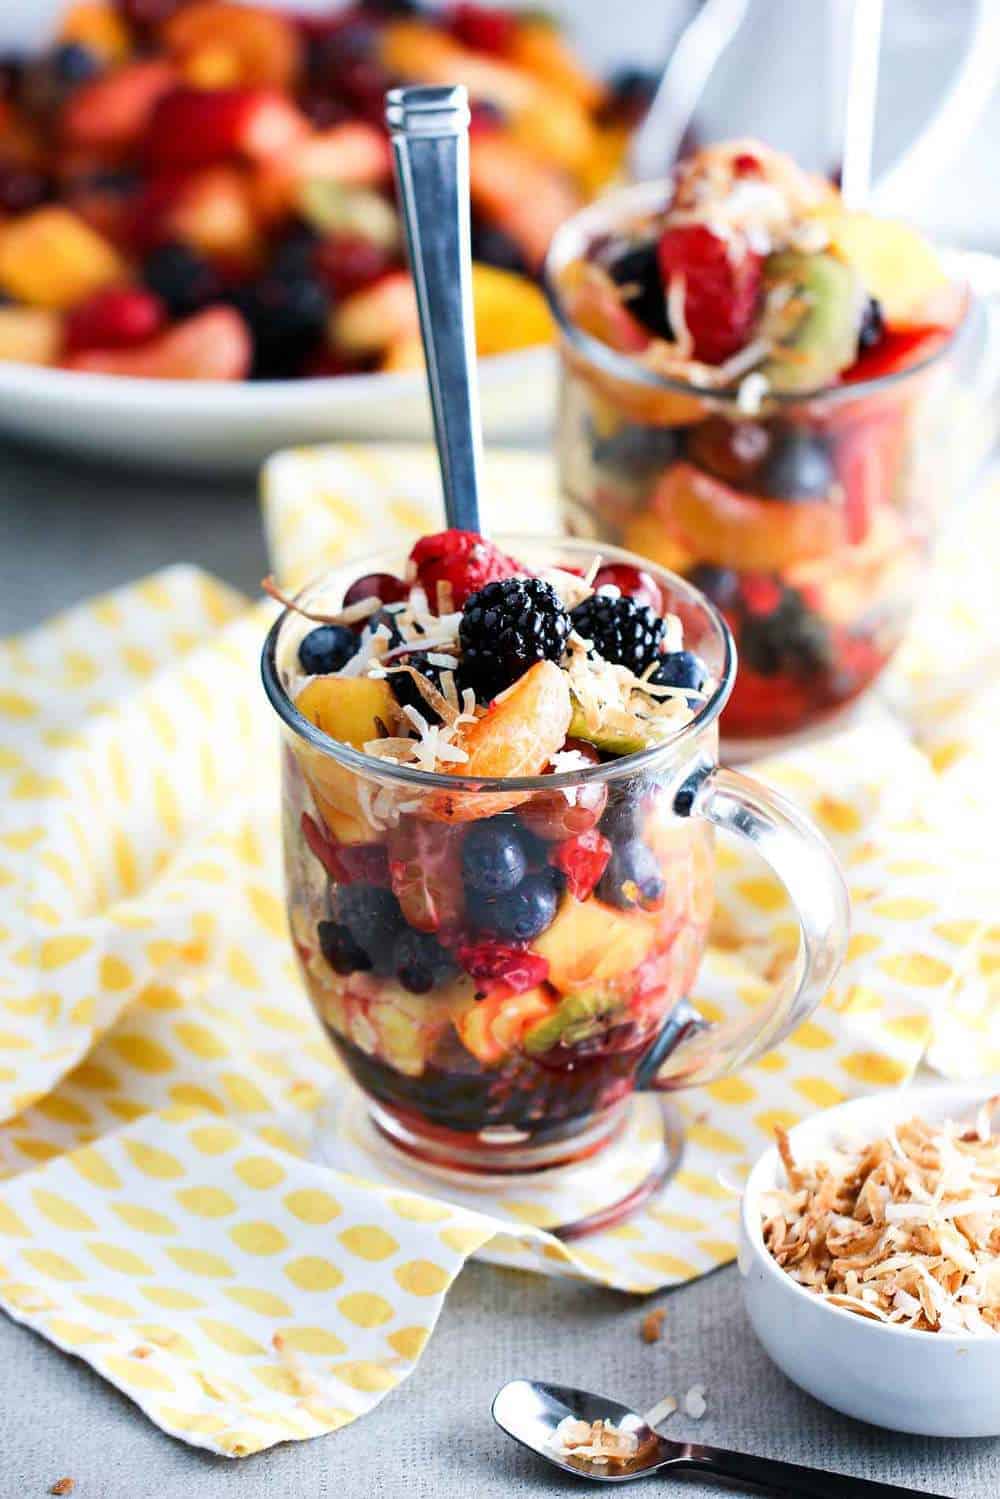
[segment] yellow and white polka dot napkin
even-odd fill
[[[684,1103],[689,1141],[682,1169],[663,1196],[626,1223],[568,1249],[543,1231],[567,1206],[537,1190],[468,1207],[413,1193],[398,1175],[377,1185],[309,1162],[319,1099],[345,1086],[297,979],[286,935],[280,878],[276,729],[258,684],[257,656],[269,613],[191,568],[179,567],[72,610],[0,651],[0,1305],[116,1383],[167,1431],[230,1456],[332,1430],[369,1410],[415,1366],[452,1280],[470,1253],[642,1292],[690,1278],[732,1256],[737,1182],[775,1125],[855,1091],[904,1080],[925,1056],[947,1073],[1000,1070],[1000,1006],[989,982],[997,964],[996,871],[983,813],[994,793],[987,733],[995,730],[998,643],[985,632],[992,600],[987,568],[996,510],[986,500],[964,514],[895,682],[896,712],[879,707],[841,736],[754,768],[813,812],[845,860],[856,911],[849,962],[823,1008],[775,1054]],[[283,454],[268,470],[264,510],[277,573],[292,583],[335,560],[437,524],[435,460],[424,448]],[[759,1004],[790,951],[789,911],[762,870],[721,848],[719,914],[695,999],[708,1015]],[[541,458],[499,454],[488,465],[489,514],[507,529],[548,529],[554,522],[551,469]]]

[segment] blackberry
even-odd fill
[[[573,628],[592,643],[593,651],[611,663],[624,665],[639,676],[652,663],[658,654],[665,630],[665,623],[648,607],[627,596],[616,596],[599,592],[590,596],[574,609],[571,616]]]
[[[467,599],[459,629],[464,684],[473,688],[479,701],[489,701],[519,679],[530,666],[544,659],[560,661],[571,626],[570,617],[550,584],[539,578],[514,578],[490,582]]]
[[[323,286],[310,274],[304,273],[294,278],[286,274],[269,274],[236,290],[229,299],[248,322],[253,340],[254,351],[251,379],[289,378],[299,373],[303,363],[322,341],[329,309],[329,301]]]
[[[185,244],[178,242],[166,242],[154,249],[147,257],[143,265],[142,278],[148,288],[162,299],[172,319],[181,319],[193,314],[222,296],[222,279],[213,266]]]
[[[826,623],[808,608],[802,595],[795,589],[785,589],[776,608],[766,615],[746,612],[739,635],[739,656],[751,670],[762,676],[776,676],[786,672],[796,676],[808,677],[816,672],[828,670],[832,664],[832,643]]]
[[[369,971],[372,967],[372,961],[367,952],[357,943],[346,925],[330,920],[318,922],[317,935],[322,955],[338,975],[345,976],[358,971]]]
[[[401,984],[413,993],[426,993],[452,974],[457,969],[454,960],[433,934],[406,928],[396,940],[393,956],[395,974]]]
[[[383,974],[394,971],[394,944],[405,923],[398,902],[390,890],[369,884],[356,883],[339,887],[336,898],[336,924],[343,928],[353,943],[368,960],[368,966]]]

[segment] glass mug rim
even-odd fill
[[[669,762],[683,747],[696,740],[719,717],[732,690],[736,672],[736,647],[731,633],[719,610],[703,593],[681,577],[625,549],[578,538],[521,533],[500,533],[494,540],[512,551],[542,548],[584,555],[591,561],[596,557],[641,568],[702,613],[721,645],[722,663],[715,689],[690,720],[666,738],[642,750],[595,765],[542,775],[515,777],[467,777],[398,766],[329,737],[298,710],[282,684],[277,665],[277,648],[282,629],[295,611],[286,607],[272,624],[262,649],[261,672],[266,695],[284,725],[309,745],[357,774],[416,787],[482,795],[512,791],[553,791],[616,779]],[[340,563],[317,576],[294,595],[296,601],[328,579],[348,568],[357,575],[385,570],[400,556],[398,547]]]
[[[664,391],[712,401],[725,408],[738,408],[736,390],[705,386],[656,372],[580,328],[567,313],[557,276],[600,230],[611,228],[631,215],[661,208],[670,179],[666,178],[626,186],[604,195],[563,222],[552,237],[543,267],[542,283],[549,307],[562,335],[591,363],[607,374],[641,388]],[[969,284],[965,281],[962,314],[941,345],[918,362],[905,368],[844,385],[830,385],[803,392],[767,392],[766,402],[780,409],[820,405],[841,405],[883,391],[925,371],[951,352],[959,339],[967,335],[976,301]],[[753,413],[740,413],[749,420]]]

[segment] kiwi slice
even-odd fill
[[[528,1055],[540,1055],[560,1042],[569,1045],[584,1039],[608,1020],[615,1012],[623,1007],[621,1001],[610,999],[604,993],[583,993],[564,995],[555,1011],[526,1030],[522,1044]]]
[[[810,253],[791,250],[774,253],[765,260],[764,275],[769,301],[761,332],[774,343],[774,351],[761,368],[772,389],[779,392],[812,392],[828,386],[856,358],[865,293],[857,273],[847,263],[826,252]]]
[[[589,743],[599,750],[619,756],[635,753],[647,747],[647,740],[644,736],[609,729],[595,731],[589,727],[582,709],[574,698],[573,703],[573,714],[568,731],[568,737],[579,739]]]

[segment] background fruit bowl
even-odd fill
[[[356,32],[372,52],[364,101],[343,71],[350,45],[331,50],[330,16],[344,8],[326,0],[319,31],[277,15],[314,9],[298,0],[268,0],[261,11],[220,3],[170,9],[152,31],[125,6],[45,1],[4,11],[0,39],[17,54],[45,55],[45,62],[15,77],[8,107],[9,174],[38,178],[39,201],[10,207],[3,224],[0,431],[75,452],[189,468],[251,468],[276,447],[324,439],[427,436],[430,426],[410,289],[400,264],[395,215],[385,197],[388,155],[376,129],[384,77],[432,77],[450,64],[481,79],[484,112],[473,152],[473,192],[480,218],[474,288],[486,434],[493,440],[539,438],[552,410],[551,327],[540,291],[531,283],[552,228],[613,169],[625,141],[625,122],[591,113],[608,102],[600,86],[541,22],[468,7],[448,8],[439,30],[429,19],[349,9],[345,37]],[[86,166],[140,162],[134,187],[95,207]],[[460,31],[466,20],[507,25],[510,50],[540,39],[542,54],[494,63],[491,41]],[[536,159],[526,111],[535,99],[553,102],[563,135]],[[342,288],[346,267],[326,254],[356,240],[384,262]],[[211,43],[240,68],[235,85],[201,82],[185,70],[215,57]],[[331,195],[383,212],[383,237],[336,216]],[[245,53],[256,26],[289,43],[288,67]],[[75,46],[97,75],[63,83],[62,54]],[[296,131],[293,144],[263,146],[263,128],[282,124]],[[144,106],[134,91],[153,72],[158,102]],[[142,311],[170,319],[137,333],[132,324]],[[236,106],[261,126],[233,136]],[[330,106],[362,111],[357,118],[325,124]],[[198,21],[201,52],[176,51]],[[296,232],[302,240],[294,269],[285,255]],[[216,289],[196,299],[199,268]],[[100,11],[113,35],[93,32]],[[300,304],[309,292],[308,329]],[[124,272],[134,289],[117,290]]]

